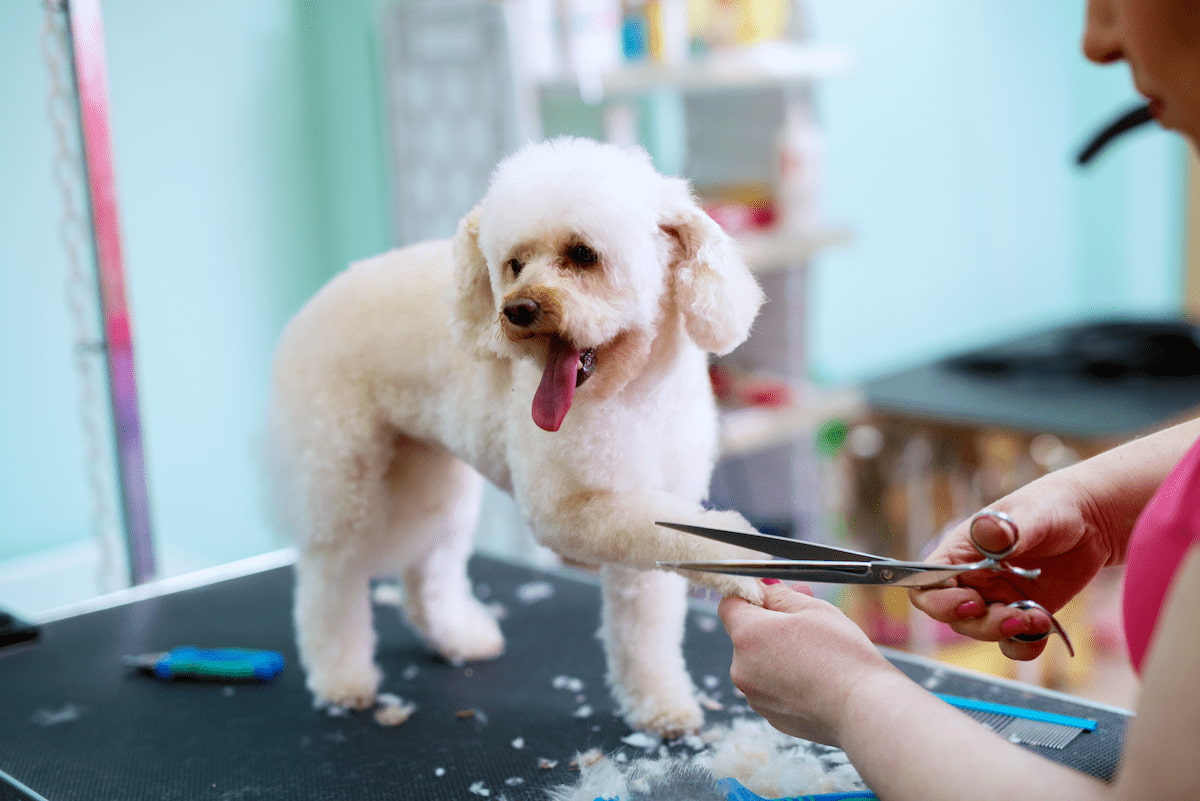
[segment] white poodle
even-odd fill
[[[686,585],[684,577],[655,569],[655,561],[746,557],[749,552],[655,526],[656,519],[750,530],[741,515],[702,508],[717,452],[718,427],[705,353],[725,354],[745,340],[764,296],[729,237],[698,207],[685,181],[658,175],[643,152],[576,138],[527,146],[498,167],[484,199],[461,221],[454,239],[414,245],[354,264],[317,294],[287,326],[275,356],[271,418],[289,524],[299,539],[295,616],[300,654],[316,703],[358,708],[372,704],[380,681],[367,585],[371,576],[398,575],[404,583],[406,615],[432,648],[451,661],[495,658],[505,649],[499,626],[473,595],[466,571],[484,478],[513,495],[539,542],[566,558],[601,567],[608,681],[627,724],[669,736],[697,729],[704,719],[682,656]],[[690,577],[720,591],[761,603],[761,586],[753,579],[705,574]]]

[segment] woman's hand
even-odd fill
[[[1038,635],[1050,630],[1050,619],[1039,610],[1018,610],[1008,605],[1015,601],[1031,599],[1054,613],[1082,590],[1104,566],[1115,562],[1113,538],[1109,537],[1102,511],[1092,502],[1090,494],[1065,471],[1044,476],[992,505],[988,509],[1006,514],[1018,530],[1016,549],[1004,560],[1017,567],[1042,570],[1037,579],[1024,579],[1006,571],[983,570],[959,576],[949,588],[911,589],[910,598],[917,608],[961,634],[984,641],[998,641],[1003,652],[1012,659],[1026,660],[1038,657],[1048,641],[1024,642],[1011,639],[1020,635]],[[977,561],[981,555],[971,543],[971,520],[956,526],[924,561],[958,563]],[[1012,529],[984,516],[975,523],[974,535],[988,550],[1003,551],[1012,545]]]
[[[860,629],[834,605],[813,598],[808,586],[776,583],[766,586],[764,606],[760,608],[738,598],[723,598],[718,611],[735,649],[730,674],[735,686],[744,693],[750,706],[776,728],[792,736],[839,746],[842,718],[850,695],[874,674],[897,673]]]
[[[1005,573],[981,572],[960,576],[952,588],[909,591],[913,605],[962,634],[980,640],[1000,642],[1003,653],[1014,659],[1033,659],[1045,649],[1045,640],[1027,644],[1009,639],[1018,634],[1037,634],[1049,630],[1049,621],[1042,612],[1010,609],[1007,604],[1027,597],[1054,613],[1080,592],[1102,567],[1123,564],[1130,533],[1139,514],[1165,476],[1200,435],[1200,417],[1139,438],[1042,477],[991,505],[990,509],[1008,514],[1019,530],[1019,542],[1007,561],[1022,568],[1040,568],[1043,574],[1035,580],[1020,579]],[[970,562],[980,558],[969,539],[969,521],[953,529],[926,561]],[[1009,543],[999,525],[979,529],[985,547],[1001,549]]]

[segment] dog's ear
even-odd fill
[[[479,246],[478,237],[479,205],[460,220],[452,245],[454,280],[452,311],[452,331],[460,345],[470,351],[493,355],[491,344],[495,335],[493,323],[497,316],[486,259]]]
[[[661,228],[677,240],[671,282],[676,302],[685,317],[686,330],[695,343],[706,351],[722,355],[734,349],[748,337],[753,322],[764,300],[764,293],[743,259],[736,244],[696,202],[687,183],[679,179],[668,179],[664,213],[660,223]]]

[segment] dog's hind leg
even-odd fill
[[[608,681],[619,712],[632,728],[654,732],[668,738],[699,730],[703,722],[703,713],[696,698],[682,652],[686,611],[686,580],[681,576],[661,571],[644,571],[611,565],[604,565],[601,572],[604,598],[601,629],[608,665]]]
[[[291,491],[294,503],[299,504],[296,522],[300,545],[296,569],[294,619],[300,656],[315,703],[363,709],[373,702],[381,676],[374,662],[375,636],[369,599],[369,580],[377,566],[386,533],[383,527],[386,499],[383,478],[391,455],[384,432],[364,427],[359,437],[331,436],[311,445],[306,455],[294,454]]]
[[[482,501],[483,479],[473,468],[444,450],[406,439],[399,444],[388,480],[392,489],[393,513],[391,523],[406,543],[401,554],[405,616],[434,650],[452,663],[496,658],[503,652],[505,642],[495,618],[474,596],[466,570]]]
[[[373,703],[382,675],[373,660],[376,640],[369,599],[368,586],[371,570],[356,551],[348,552],[320,545],[302,548],[296,563],[296,590],[294,614],[298,646],[308,685],[317,706],[333,706],[357,709],[367,708]]]

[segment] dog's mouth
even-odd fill
[[[595,370],[596,351],[595,348],[588,348],[581,351],[579,367],[576,376],[575,386],[577,388],[590,378]]]
[[[579,349],[569,342],[557,337],[550,337],[547,356],[542,378],[533,400],[532,415],[535,423],[544,430],[553,432],[559,429],[572,403],[575,390],[591,377],[595,370],[596,362],[596,352],[594,348]]]

